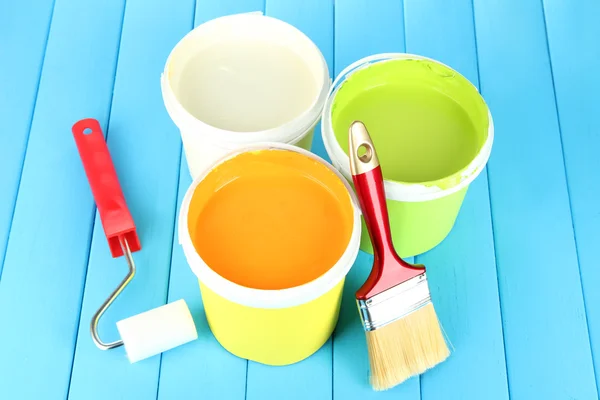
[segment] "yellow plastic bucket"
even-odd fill
[[[356,259],[360,247],[361,223],[359,207],[350,185],[337,170],[315,154],[295,146],[279,143],[259,143],[231,153],[196,178],[189,188],[182,203],[179,218],[179,241],[184,251],[188,264],[198,279],[207,319],[214,336],[225,349],[239,357],[270,365],[288,365],[302,360],[313,354],[328,340],[337,322],[345,277]],[[349,207],[351,233],[343,254],[329,269],[314,279],[281,289],[260,289],[241,285],[216,272],[200,255],[193,241],[195,225],[204,206],[202,196],[209,196],[215,189],[207,189],[201,185],[213,170],[238,155],[263,150],[279,150],[295,152],[318,162],[331,172],[332,179],[343,188],[343,200]],[[231,177],[222,176],[219,185],[225,185]]]

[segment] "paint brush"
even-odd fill
[[[397,385],[415,375],[420,374],[445,360],[450,353],[446,343],[431,299],[426,276],[425,266],[409,264],[400,258],[393,247],[390,229],[381,167],[370,136],[363,122],[356,121],[351,124],[349,131],[349,144],[350,166],[357,195],[374,249],[374,262],[372,270],[366,281],[356,293],[356,299],[366,336],[371,372],[370,383],[375,390],[385,390]]]

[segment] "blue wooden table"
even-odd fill
[[[241,0],[0,0],[0,400],[43,399],[453,399],[597,399],[600,376],[600,264],[597,253],[600,242],[600,2],[596,0],[370,0]],[[178,205],[190,181],[177,130],[164,109],[158,84],[168,52],[192,27],[220,15],[257,10],[292,23],[311,37],[324,53],[333,75],[362,56],[382,52],[408,52],[433,57],[457,69],[480,88],[493,113],[496,138],[487,170],[472,185],[451,235],[434,250],[415,258],[428,266],[433,300],[454,348],[450,360],[388,392],[376,393],[369,388],[367,352],[352,293],[367,276],[372,259],[361,253],[347,280],[339,324],[333,337],[314,356],[289,367],[269,367],[235,357],[219,346],[207,327],[197,284],[174,234]],[[91,315],[126,273],[125,261],[111,258],[70,129],[73,123],[88,116],[100,120],[144,248],[135,255],[139,274],[103,319],[102,334],[116,339],[115,321],[183,297],[194,312],[200,339],[176,349],[132,365],[127,361],[122,348],[103,353],[94,346],[88,332]],[[327,156],[318,134],[312,151]]]

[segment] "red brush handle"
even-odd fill
[[[141,247],[134,222],[128,208],[100,125],[98,121],[90,118],[81,120],[73,125],[72,130],[74,137],[97,207],[112,256],[118,257],[123,255],[120,239],[125,239],[132,252],[139,251]]]
[[[382,171],[370,137],[362,123],[353,123],[350,132],[350,152],[353,180],[358,198],[373,247],[374,251],[374,264],[370,274],[363,286],[356,293],[356,299],[365,300],[394,286],[423,273],[423,267],[411,265],[400,258],[393,247],[383,181]],[[357,156],[359,147],[365,147],[366,155],[362,157]]]

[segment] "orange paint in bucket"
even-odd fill
[[[296,152],[277,150],[243,153],[212,170],[197,189],[196,195],[190,206],[190,219],[196,222],[191,224],[190,232],[195,249],[205,262],[216,272],[225,278],[240,285],[251,288],[276,290],[298,286],[319,277],[335,264],[346,248],[352,232],[352,209],[346,188],[336,175],[321,163]]]
[[[355,260],[359,250],[361,230],[360,214],[356,199],[350,185],[337,170],[316,155],[297,147],[279,143],[255,144],[231,154],[194,180],[183,201],[179,217],[179,239],[191,269],[198,278],[207,319],[212,332],[221,345],[237,356],[270,365],[286,365],[300,361],[317,351],[329,338],[337,322],[345,277]]]

